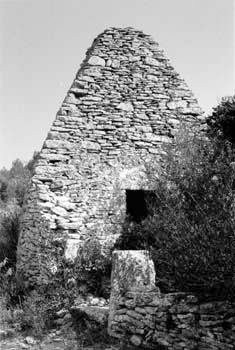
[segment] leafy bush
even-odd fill
[[[155,202],[149,216],[138,225],[132,223],[126,227],[119,241],[119,248],[133,249],[133,242],[137,249],[147,248],[150,250],[156,266],[157,284],[163,291],[178,291],[193,292],[205,299],[222,298],[234,298],[235,292],[235,210],[234,193],[235,180],[234,165],[234,156],[229,144],[222,145],[210,140],[193,138],[188,136],[184,133],[177,138],[175,145],[167,145],[164,162],[165,166],[155,185]],[[154,169],[149,169],[149,174],[153,173]]]
[[[14,267],[16,260],[16,251],[19,233],[19,220],[21,209],[26,191],[27,191],[30,179],[34,170],[34,165],[38,158],[38,153],[35,151],[33,158],[25,165],[18,159],[13,162],[10,171],[4,168],[0,170],[0,262],[7,258],[7,263],[5,267],[9,269],[9,266]]]
[[[1,294],[0,301],[0,311],[1,309],[0,318],[0,324],[9,323],[13,322],[12,321],[12,315],[11,311],[7,306],[7,301],[3,294],[2,296]]]
[[[3,167],[0,171],[0,206],[4,208],[10,203],[14,203],[20,206],[22,206],[24,198],[26,192],[32,175],[34,171],[35,164],[39,157],[39,152],[34,152],[33,158],[25,165],[21,160],[17,159],[13,161],[10,171]]]
[[[76,294],[75,290],[67,289],[63,284],[59,284],[56,280],[52,281],[50,284],[42,286],[36,290],[24,289],[19,288],[14,275],[10,276],[6,274],[0,273],[0,300],[4,300],[4,305],[2,305],[2,314],[6,322],[11,323],[16,327],[18,331],[31,331],[33,335],[41,337],[42,333],[55,326],[56,313],[63,308],[68,309],[72,304],[75,298]]]
[[[19,223],[20,211],[19,207],[15,206],[10,210],[9,210],[2,215],[0,223],[0,262],[7,258],[7,262],[6,267],[8,268],[11,266],[15,266],[16,260],[16,252],[19,234]]]
[[[226,140],[235,145],[235,94],[234,96],[230,96],[222,98],[221,102],[218,106],[214,108],[212,113],[207,120],[208,128],[208,133],[213,137],[217,137],[219,140],[224,141]]]
[[[74,269],[77,281],[78,286],[83,284],[87,286],[87,293],[88,291],[97,295],[106,297],[109,296],[109,291],[107,291],[107,282],[110,278],[111,272],[111,259],[110,248],[107,243],[107,246],[102,246],[98,238],[92,237],[87,239],[78,251],[77,258],[74,265]]]
[[[35,291],[30,294],[26,296],[22,304],[17,306],[13,311],[13,322],[17,325],[18,330],[22,331],[26,330],[31,329],[34,335],[40,335],[50,326],[51,320],[50,314],[48,311],[49,304],[47,299],[41,294]]]

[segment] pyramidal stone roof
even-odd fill
[[[148,35],[132,28],[109,28],[98,36],[88,50],[85,58],[59,110],[42,148],[29,191],[25,202],[18,248],[18,271],[32,284],[40,284],[49,279],[56,267],[58,248],[54,248],[53,242],[63,241],[63,253],[69,258],[76,256],[78,248],[86,238],[94,235],[104,242],[111,237],[117,237],[126,214],[125,190],[133,188],[138,189],[144,188],[141,178],[141,170],[143,166],[143,160],[160,159],[163,144],[170,142],[183,122],[195,128],[202,124],[203,115],[195,97],[164,55],[158,44]]]
[[[81,147],[86,149],[90,152],[99,152],[106,157],[113,158],[112,151],[116,155],[118,151],[118,145],[121,141],[120,148],[125,148],[131,144],[141,148],[141,142],[149,142],[147,132],[156,134],[154,143],[161,142],[167,136],[171,136],[171,125],[183,121],[191,121],[202,114],[197,102],[192,93],[184,82],[175,71],[159,46],[151,37],[131,28],[118,29],[112,28],[106,30],[95,39],[84,60],[54,122],[43,148],[41,156],[48,161],[66,160],[66,155],[47,151],[51,148],[60,147],[63,138],[73,146],[74,140],[71,135],[75,134],[76,144],[79,140]],[[102,134],[106,140],[110,139],[116,150],[111,149],[107,142],[102,141]],[[141,137],[137,138],[134,124],[138,124],[138,128],[141,132]],[[168,132],[161,131],[160,124],[164,125]],[[154,146],[148,150],[154,153]],[[69,138],[65,132],[70,133]]]

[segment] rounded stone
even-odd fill
[[[134,335],[130,338],[130,342],[135,346],[137,346],[141,345],[142,341],[142,337],[135,335]]]
[[[105,66],[105,60],[98,56],[91,56],[88,61],[88,65],[89,64],[93,66]]]

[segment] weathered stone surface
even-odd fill
[[[165,294],[161,293],[153,286],[150,288],[146,287],[142,272],[146,270],[147,263],[143,258],[142,263],[142,268],[138,266],[142,262],[136,258],[138,255],[143,257],[143,251],[137,251],[132,255],[130,251],[120,252],[114,258],[112,277],[112,289],[110,303],[109,323],[108,328],[110,334],[115,337],[121,339],[138,347],[149,349],[161,347],[171,350],[192,350],[196,349],[201,350],[223,350],[234,349],[235,333],[235,303],[227,301],[201,303],[196,296],[183,293],[173,293]]]
[[[95,65],[100,66],[105,66],[105,60],[98,56],[91,56],[88,61],[89,64],[92,65],[97,66]]]
[[[52,210],[53,213],[59,216],[66,217],[68,215],[67,211],[63,208],[59,207],[53,207]]]
[[[112,324],[110,326],[112,336],[119,338],[123,338],[137,347],[141,345],[144,348],[151,348],[159,346],[164,346],[172,350],[184,349],[191,350],[197,349],[202,350],[210,349],[217,350],[222,350],[233,349],[235,337],[235,304],[227,301],[221,302],[213,302],[205,304],[200,304],[197,298],[192,295],[188,295],[184,293],[162,294],[153,291],[137,292],[134,290],[126,293],[119,301],[114,315]]]
[[[171,142],[173,137],[181,127],[182,121],[187,122],[191,129],[199,130],[202,124],[201,111],[192,93],[175,71],[151,37],[131,28],[109,28],[96,38],[83,62],[47,136],[35,168],[35,172],[25,201],[19,241],[17,268],[32,285],[48,279],[45,275],[51,259],[54,265],[55,248],[49,240],[62,240],[71,239],[70,234],[75,233],[79,238],[67,242],[66,257],[74,258],[77,251],[77,244],[81,244],[85,237],[95,235],[104,242],[108,239],[113,242],[120,234],[126,214],[126,190],[151,189],[143,165],[147,162],[161,163],[160,158],[163,151],[163,144]],[[48,222],[48,235],[46,241],[41,232],[40,227],[35,221],[36,216],[39,222]],[[32,239],[39,250],[36,255],[30,248]],[[43,245],[47,245],[47,258],[44,260]]]
[[[65,256],[66,259],[69,260],[73,261],[76,258],[77,254],[80,244],[81,243],[79,239],[67,239],[66,243]]]
[[[138,167],[134,167],[130,169],[123,169],[119,174],[119,179],[122,189],[131,189],[133,190],[141,188],[149,188],[149,186],[148,179],[146,174],[146,170],[144,166],[140,166]]]
[[[112,324],[115,312],[120,299],[128,291],[148,291],[157,290],[155,283],[155,271],[154,267],[153,262],[149,257],[146,251],[130,251],[114,251],[113,254],[112,264],[111,289],[110,303],[109,324],[108,328],[111,335],[112,335]],[[136,306],[134,302],[132,302],[127,305],[131,308],[133,308]],[[138,314],[136,317],[138,318]]]
[[[160,62],[154,58],[150,57],[146,57],[145,61],[146,63],[146,64],[154,66],[159,66],[160,64]]]
[[[172,101],[172,102],[167,103],[167,107],[171,110],[173,110],[179,108],[186,108],[187,106],[187,102],[185,101],[175,101],[177,102]]]
[[[142,342],[142,338],[140,336],[134,335],[130,338],[130,341],[133,345],[138,346],[140,346]]]
[[[133,105],[129,102],[122,102],[117,106],[117,110],[118,109],[125,111],[130,112],[134,110]]]
[[[120,66],[120,61],[116,59],[112,60],[111,66],[114,68],[119,68]]]
[[[67,210],[70,211],[74,210],[76,207],[76,205],[75,204],[70,202],[67,197],[63,196],[64,197],[59,197],[57,200],[57,204],[58,206]]]

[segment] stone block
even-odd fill
[[[137,337],[137,335],[133,335],[130,339],[130,341],[133,345],[138,347],[139,346],[141,345],[142,341],[142,337],[138,335]]]
[[[161,64],[158,60],[152,57],[146,57],[145,62],[147,65],[154,66],[160,66]]]
[[[173,110],[179,108],[183,108],[183,109],[187,107],[187,102],[183,100],[179,100],[181,101],[172,101],[167,103],[167,107],[171,110]]]
[[[89,64],[93,66],[103,66],[104,68],[105,64],[105,60],[102,58],[98,56],[94,56],[96,55],[92,56],[91,56],[88,61],[88,65]]]
[[[67,239],[66,243],[65,254],[65,259],[72,261],[77,257],[77,253],[80,246],[81,242],[80,240],[72,239]]]
[[[51,209],[53,213],[57,215],[62,217],[66,217],[68,214],[68,213],[64,208],[58,207],[54,207]]]
[[[118,305],[118,301],[121,296],[125,294],[128,290],[143,291],[151,291],[156,289],[155,282],[155,271],[153,262],[146,251],[128,251],[113,251],[113,259],[111,283],[110,309],[109,320],[109,331],[111,335],[111,325]]]
[[[67,197],[59,197],[57,200],[57,205],[62,208],[66,210],[69,210],[70,211],[75,209],[76,207],[77,206],[73,203],[71,203]]]
[[[120,109],[124,111],[131,112],[134,110],[132,103],[128,102],[120,102],[122,103],[118,104],[117,109]]]
[[[112,60],[111,66],[114,68],[119,68],[120,66],[120,61],[116,59]]]

